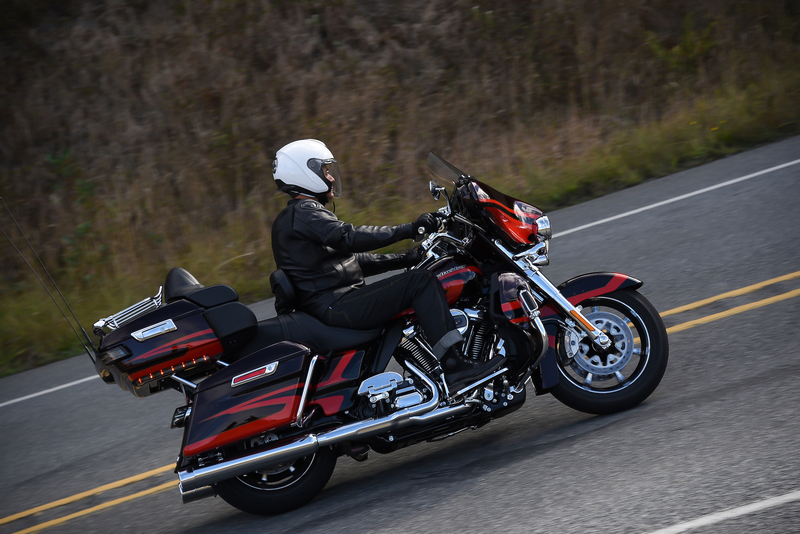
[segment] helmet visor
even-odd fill
[[[340,170],[336,159],[321,159],[313,158],[308,160],[308,166],[312,171],[323,179],[328,188],[328,191],[332,191],[335,198],[340,198],[342,190]]]

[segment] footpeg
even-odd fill
[[[406,384],[402,376],[394,372],[386,372],[371,377],[363,381],[360,386],[358,392],[359,396],[369,395],[369,400],[373,405],[382,400],[389,399],[391,392],[395,390],[399,387]]]

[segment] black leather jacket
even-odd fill
[[[412,222],[395,226],[355,226],[341,221],[317,201],[308,199],[292,199],[274,221],[272,229],[272,248],[277,267],[285,272],[293,284],[300,309],[320,319],[328,306],[343,295],[364,285],[364,277],[407,266],[403,255],[393,254],[372,254],[367,252],[414,236]]]

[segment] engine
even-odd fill
[[[464,353],[465,357],[476,361],[481,361],[485,359],[487,355],[487,341],[493,341],[494,335],[492,326],[488,321],[484,320],[484,311],[466,308],[464,309],[451,309],[451,313],[456,323],[456,327],[465,339],[464,346]]]
[[[499,350],[493,346],[496,341],[495,329],[489,321],[485,319],[485,311],[478,309],[465,308],[463,309],[453,308],[451,311],[456,327],[464,339],[463,352],[465,357],[477,361],[483,361],[490,357],[492,350]],[[401,354],[430,374],[435,372],[439,364],[434,357],[427,349],[422,346],[417,338],[418,332],[417,327],[411,327],[405,332],[405,336],[399,346]]]

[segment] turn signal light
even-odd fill
[[[176,372],[178,372],[196,367],[208,362],[211,361],[211,357],[204,355],[203,357],[194,359],[172,366],[160,370],[140,378],[135,381],[135,385],[140,386],[153,380],[158,380],[172,375]]]

